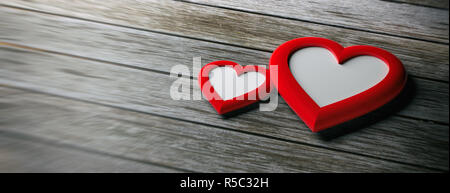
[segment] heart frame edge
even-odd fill
[[[314,133],[353,119],[368,113],[384,105],[396,97],[402,90],[406,83],[407,77],[404,67],[400,60],[395,56],[389,52],[380,48],[364,45],[349,46],[345,48],[338,43],[324,38],[314,37],[304,37],[288,41],[280,45],[273,53],[270,59],[269,66],[270,69],[277,69],[277,73],[271,73],[270,79],[280,94],[286,102],[292,109],[305,123]],[[365,55],[373,56],[379,58],[388,66],[389,70],[385,78],[375,85],[360,93],[340,101],[327,105],[323,107],[319,107],[315,102],[303,89],[295,79],[290,70],[288,60],[292,54],[301,49],[307,47],[320,47],[328,49],[334,56],[340,65],[341,64],[354,57]]]
[[[265,67],[253,65],[249,65],[243,66],[239,64],[232,61],[221,60],[209,63],[202,67],[198,75],[198,82],[202,93],[205,97],[210,103],[219,115],[223,115],[227,113],[231,112],[260,101],[260,99],[264,98],[272,91],[273,87],[270,80],[270,71],[265,68]],[[243,73],[250,72],[257,72],[265,75],[265,79],[264,83],[259,86],[255,89],[249,92],[239,96],[237,96],[232,99],[224,100],[216,93],[209,80],[209,74],[211,70],[217,67],[223,67],[225,66],[229,66],[233,68],[238,76],[242,75]],[[205,87],[211,89],[211,92],[208,92],[203,89]],[[267,90],[264,93],[259,91],[263,89]],[[243,100],[239,100],[237,99],[243,97]],[[206,74],[206,76],[202,75]]]

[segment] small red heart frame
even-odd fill
[[[241,108],[251,104],[257,102],[262,99],[269,95],[271,90],[274,87],[270,85],[270,81],[268,81],[270,77],[269,70],[263,67],[251,65],[243,66],[231,61],[214,61],[204,66],[201,70],[198,78],[200,87],[204,96],[211,104],[218,113],[219,114],[224,114]],[[231,99],[227,100],[223,100],[219,95],[214,89],[209,80],[209,75],[210,71],[217,67],[224,67],[226,66],[231,67],[236,71],[237,77],[247,72],[257,72],[265,75],[265,80],[260,86],[255,89],[240,96],[237,96]]]
[[[313,132],[319,131],[358,117],[376,109],[387,103],[400,93],[406,82],[406,74],[403,66],[400,60],[392,54],[382,49],[375,47],[363,45],[352,46],[345,48],[333,41],[324,38],[310,37],[306,37],[288,41],[279,46],[273,53],[270,59],[270,68],[278,66],[278,73],[271,73],[271,80],[285,101]],[[379,58],[388,66],[389,71],[385,78],[374,86],[360,93],[340,101],[321,107],[314,102],[312,98],[308,95],[296,80],[292,74],[288,63],[290,56],[298,50],[307,47],[322,47],[327,49],[333,53],[339,64],[341,64],[353,57],[367,55]]]

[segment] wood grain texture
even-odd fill
[[[0,91],[0,97],[2,97],[12,95],[20,94],[25,92],[25,91],[14,89],[5,89],[4,91],[3,89],[1,93]],[[1,85],[0,83],[0,86],[4,86],[6,85]]]
[[[159,172],[181,172],[176,170],[141,163],[87,152],[71,149],[58,147],[59,143],[42,143],[27,136],[18,135],[14,133],[7,133],[3,131],[5,126],[0,120],[0,172],[4,173],[43,172],[109,172]],[[9,104],[2,103],[0,106],[1,111],[5,109],[4,106]],[[7,118],[3,112],[1,121]],[[1,89],[1,92],[7,92],[12,90]]]
[[[327,0],[299,1],[291,0],[283,1],[261,0],[186,0],[186,1],[247,11],[302,20],[351,28],[400,36],[443,42],[448,43],[449,24],[448,15],[448,10],[439,10],[432,8],[407,4],[401,4],[393,2],[368,0],[356,0],[352,1],[344,0]]]
[[[0,130],[21,135],[29,135],[47,140],[52,140],[64,144],[70,144],[131,158],[184,168],[196,171],[213,172],[344,172],[430,172],[430,170],[360,156],[292,143],[226,130],[170,119],[75,101],[39,94],[25,93],[12,97],[1,97],[0,101],[3,105],[0,109]],[[30,147],[28,144],[21,144],[13,143],[19,145]],[[0,140],[2,144],[9,142]]]
[[[94,160],[93,164],[102,161],[105,154],[126,162],[131,160],[193,171],[307,172],[334,171],[380,172],[448,171],[448,10],[435,9],[397,3],[364,1],[357,5],[379,5],[370,12],[358,10],[351,16],[332,10],[322,15],[340,18],[331,21],[344,24],[325,23],[321,14],[311,15],[311,20],[267,13],[257,5],[246,12],[238,11],[239,6],[229,9],[183,2],[150,0],[144,1],[22,1],[14,0],[0,3],[8,7],[0,7],[0,55],[0,84],[22,89],[0,88],[0,133],[10,136],[25,136],[31,139],[29,143],[38,144],[35,150],[20,142],[4,142],[8,144],[18,144],[14,155],[21,160],[27,151],[39,151],[42,140],[99,153],[93,155],[75,150],[63,155],[81,160]],[[357,44],[369,44],[390,50],[404,62],[410,77],[408,89],[396,101],[366,116],[318,134],[311,133],[282,100],[277,110],[272,112],[249,111],[234,117],[218,117],[206,101],[170,101],[169,88],[175,79],[168,76],[170,68],[179,64],[191,65],[193,56],[202,56],[205,62],[221,59],[232,59],[242,64],[266,64],[271,51],[284,41],[301,36],[318,36],[330,38],[347,46]],[[373,17],[387,10],[397,9],[399,4],[402,9],[382,16],[395,18],[378,23]],[[41,153],[50,156],[48,161],[58,159],[50,155],[60,150],[55,147]],[[109,159],[106,169],[123,163]],[[290,14],[297,12],[294,7],[283,8]],[[197,80],[181,79],[187,83]],[[356,18],[360,18],[355,24],[351,23]],[[433,10],[426,14],[420,11]],[[139,170],[143,168],[129,165]],[[87,164],[80,167],[93,167]],[[246,4],[252,1],[238,2]],[[340,8],[345,9],[346,2]]]
[[[220,128],[250,133],[297,143],[304,143],[331,149],[369,156],[379,157],[395,161],[441,169],[448,170],[448,125],[437,124],[394,116],[389,116],[380,120],[379,115],[371,116],[368,121],[372,125],[359,125],[359,129],[352,126],[345,126],[332,132],[319,135],[312,133],[308,129],[289,108],[285,103],[281,102],[276,111],[270,112],[251,111],[235,117],[227,118],[218,116],[206,101],[174,101],[170,99],[169,89],[175,79],[165,74],[158,73],[59,55],[2,46],[0,50],[0,84],[8,85],[102,104],[155,115],[174,118],[196,123],[218,126]],[[448,84],[422,80],[417,82],[417,88],[418,92],[411,103],[406,109],[415,107],[418,112],[434,112],[430,104],[437,103],[436,108],[443,108],[438,111],[442,114],[448,114],[448,100],[441,100],[448,97]],[[432,101],[414,102],[414,100],[425,99],[433,97]],[[420,95],[432,93],[437,95],[419,97]],[[339,129],[348,134],[342,135]],[[423,103],[423,107],[414,103]],[[350,132],[357,129],[359,132]]]
[[[177,65],[185,65],[192,71],[192,57],[201,56],[204,64],[217,60],[232,60],[243,65],[259,65],[267,63],[271,53],[260,51],[177,37],[125,28],[118,27],[43,14],[31,13],[15,9],[3,8],[0,16],[7,19],[0,23],[3,27],[0,31],[0,40],[56,52],[62,51],[72,55],[118,63],[120,65],[124,64],[129,66],[169,73],[171,68]],[[420,89],[417,89],[417,99],[414,104],[409,106],[399,114],[416,118],[448,123],[448,102],[441,103],[440,99],[448,96],[448,86],[442,83],[418,79],[413,79],[420,83]],[[437,72],[449,72],[436,65],[425,65],[427,68],[414,64],[407,66],[409,73],[429,71],[428,75]]]
[[[447,0],[386,0],[390,2],[405,3],[422,6],[435,7],[433,8],[449,9],[449,1]]]
[[[448,27],[449,23],[448,16],[448,10],[442,10],[419,6],[382,1],[361,0],[357,1],[347,1],[343,0],[339,1],[326,0],[312,1],[295,1],[247,0],[243,1],[237,0],[193,0],[190,2],[197,2],[240,10],[279,16],[305,21],[311,24],[316,23],[335,26],[342,26],[347,28],[386,34],[409,37],[441,42],[448,43]],[[3,3],[20,5],[37,8],[51,9],[54,11],[65,9],[69,10],[80,16],[89,16],[96,12],[99,15],[109,15],[109,10],[114,7],[117,16],[125,17],[130,15],[141,14],[149,11],[160,4],[164,4],[172,8],[176,7],[178,9],[172,10],[168,9],[160,12],[164,14],[159,16],[172,16],[171,12],[176,11],[179,16],[184,17],[192,10],[184,8],[189,7],[179,2],[150,0],[142,1],[89,1],[57,2],[54,0],[45,0],[47,1],[31,2],[27,1],[17,2],[5,2]],[[202,10],[206,12],[212,8],[202,6]],[[146,21],[138,20],[147,23],[152,23],[152,21]],[[182,25],[179,21],[175,25]]]
[[[388,36],[305,22],[246,13],[230,10],[172,1],[149,1],[132,3],[119,1],[71,2],[53,0],[40,2],[18,1],[14,0],[0,3],[15,6],[82,18],[132,27],[176,35],[258,49],[270,52],[286,41],[299,37],[314,36],[329,38],[338,42],[345,46],[356,45],[373,45],[388,50],[400,58],[407,68],[408,73],[419,76],[448,82],[449,78],[448,62],[449,49],[448,45],[439,44],[421,41]],[[124,45],[114,45],[115,47],[124,48],[123,52],[130,51],[127,44],[141,48],[146,45],[154,45],[155,41],[145,41],[140,38],[134,38],[128,33],[102,31],[106,36],[95,36],[104,39],[108,39],[107,35],[114,33],[121,33],[120,39],[131,41],[119,41]],[[83,36],[83,38],[76,37],[79,42],[88,43],[85,50],[107,48],[104,41],[99,42],[89,38],[92,43],[82,40],[90,36]],[[45,38],[46,34],[34,34],[40,36],[41,41],[51,45],[59,44]],[[146,59],[146,57],[129,57],[130,62],[137,62],[141,58]],[[168,46],[177,47],[172,45],[169,41],[162,39]],[[3,20],[6,22],[11,21],[20,22],[13,18]],[[65,24],[67,30],[76,30]],[[140,32],[138,36],[146,35],[148,33]],[[195,43],[195,47],[207,44]],[[113,53],[109,47],[109,50],[101,53]],[[190,49],[198,53],[204,50]],[[112,60],[123,57],[116,55]],[[29,35],[33,36],[34,32],[28,31]],[[18,28],[26,28],[27,25],[23,25]],[[10,35],[6,38],[16,39]],[[112,28],[121,31],[125,29]],[[64,31],[54,28],[51,30]],[[74,52],[81,52],[74,48]],[[267,59],[260,62],[267,63]],[[99,30],[94,25],[94,30]],[[143,53],[147,54],[144,48]],[[36,42],[40,40],[30,40]],[[71,49],[65,49],[67,52]]]
[[[202,57],[204,64],[217,60],[232,60],[241,64],[262,65],[268,64],[271,53],[267,52],[190,39],[126,28],[56,16],[31,12],[3,7],[0,7],[1,26],[0,31],[0,41],[24,45],[46,50],[111,62],[152,70],[169,73],[172,67],[179,65],[186,65],[192,72],[192,67],[193,57]]]

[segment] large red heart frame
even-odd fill
[[[256,102],[260,100],[265,98],[270,92],[274,88],[270,84],[269,80],[270,76],[269,70],[266,70],[266,68],[259,66],[250,65],[242,66],[234,62],[230,61],[214,61],[204,66],[201,70],[198,78],[200,87],[204,96],[211,104],[218,113],[219,114],[224,114],[241,108]],[[223,100],[214,89],[211,84],[209,80],[209,74],[211,70],[217,67],[223,67],[225,66],[232,67],[236,72],[237,76],[247,72],[257,72],[265,75],[266,78],[264,82],[257,88],[240,96],[237,96],[232,99],[227,100]]]
[[[363,45],[352,46],[345,48],[333,41],[324,38],[310,37],[306,37],[288,41],[279,46],[273,53],[270,59],[270,70],[277,66],[278,68],[278,73],[271,73],[271,80],[284,100],[305,123],[314,132],[322,130],[336,125],[363,115],[376,109],[387,103],[400,93],[406,82],[406,74],[403,66],[400,60],[392,54],[382,49],[375,47]],[[366,55],[377,57],[387,64],[389,71],[384,79],[374,86],[360,93],[340,101],[321,107],[316,104],[310,96],[306,93],[295,79],[290,70],[288,61],[291,55],[300,49],[307,47],[322,47],[327,49],[333,53],[339,64],[343,64],[347,60],[357,56]]]

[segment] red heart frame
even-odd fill
[[[351,46],[346,48],[335,42],[324,38],[312,37],[306,37],[288,41],[279,46],[273,53],[270,59],[270,68],[278,66],[278,74],[274,73],[271,74],[271,80],[285,101],[313,132],[319,131],[358,117],[376,109],[387,103],[398,95],[403,88],[406,82],[406,74],[403,66],[400,60],[392,54],[382,49],[375,47],[363,45]],[[323,107],[319,107],[308,94],[304,91],[300,85],[295,79],[290,70],[288,61],[290,56],[296,51],[306,47],[322,47],[331,51],[340,65],[353,57],[364,55],[368,55],[376,57],[382,60],[387,64],[389,71],[384,79],[374,86],[360,93],[345,99],[328,105]]]
[[[259,101],[267,96],[273,88],[268,80],[270,76],[269,70],[263,67],[251,65],[243,66],[231,61],[214,61],[204,66],[201,70],[198,78],[200,87],[204,96],[205,96],[214,108],[219,114],[224,114],[238,109]],[[225,66],[229,66],[233,68],[236,72],[237,76],[247,72],[258,72],[265,75],[266,78],[263,84],[262,84],[257,88],[251,91],[240,96],[238,96],[228,100],[224,100],[216,93],[209,80],[209,74],[211,70],[217,67],[222,67]],[[212,92],[207,92],[204,88],[210,88]],[[265,89],[265,92],[260,93],[261,89]],[[244,100],[240,100],[241,97]]]

